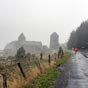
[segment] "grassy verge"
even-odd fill
[[[51,67],[47,70],[46,71],[46,72],[42,74],[42,75],[35,79],[34,83],[29,84],[24,87],[25,88],[52,88],[52,84],[56,81],[57,77],[60,73],[55,67]],[[68,59],[71,55],[67,52],[66,52],[64,57],[61,59],[57,60],[56,65],[61,64],[59,65],[64,65]]]
[[[63,58],[56,61],[58,62],[56,63],[57,65],[60,64],[60,65],[64,65],[70,57],[72,55],[70,53],[66,52]]]
[[[51,68],[48,70],[43,74],[36,79],[35,82],[29,85],[28,85],[25,87],[23,88],[50,88],[50,85],[54,83],[56,78],[57,78],[58,72],[54,67],[52,68]]]

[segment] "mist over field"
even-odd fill
[[[88,1],[86,0],[43,0],[23,0],[0,0],[0,49],[5,49],[3,48],[7,45],[6,44],[14,40],[17,40],[18,37],[22,31],[25,35],[27,39],[27,40],[42,41],[42,43],[49,46],[50,38],[50,34],[54,32],[57,32],[59,35],[60,39],[60,43],[62,43],[67,42],[69,37],[72,30],[76,30],[76,29],[80,24],[82,22],[88,19],[88,13],[86,9],[88,8],[88,4],[87,6]]]

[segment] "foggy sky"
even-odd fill
[[[80,24],[83,20],[84,21],[88,19],[88,0],[0,0],[0,49],[3,49],[7,43],[8,43],[14,40],[18,40],[17,39],[21,32],[23,32],[25,35],[27,39],[27,40],[42,41],[43,44],[45,44],[49,45],[50,38],[50,34],[53,32],[57,32],[59,34],[60,38],[60,43],[68,42],[67,41],[68,39],[71,31],[76,29]]]

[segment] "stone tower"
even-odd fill
[[[26,38],[22,32],[18,38],[18,42],[17,46],[18,48],[23,47],[26,41]]]
[[[59,49],[59,35],[55,32],[51,34],[50,39],[50,49]]]
[[[18,41],[21,42],[25,42],[26,40],[26,39],[23,33],[22,32],[18,38]]]

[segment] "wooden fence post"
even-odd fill
[[[20,63],[17,63],[20,70],[24,78],[26,79],[26,76]]]
[[[3,88],[7,88],[7,76],[6,72],[2,74],[3,78]]]

